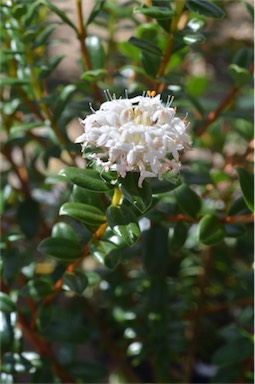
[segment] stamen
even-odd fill
[[[168,95],[167,100],[166,106],[168,109],[171,105],[174,99],[174,96],[172,96]]]
[[[125,91],[125,96],[128,100],[128,92],[126,88]]]
[[[147,94],[149,97],[153,97],[156,96],[156,91],[153,90],[153,91],[148,90],[147,93]]]
[[[94,109],[91,102],[90,101],[89,106],[90,110],[94,113],[96,113],[96,109],[95,111]]]

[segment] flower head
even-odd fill
[[[173,98],[169,98],[165,106],[161,101],[160,95],[156,95],[154,91],[149,92],[145,95],[132,98],[116,99],[115,94],[113,98],[107,91],[108,100],[102,104],[99,110],[95,111],[91,108],[93,113],[80,122],[84,128],[84,133],[76,139],[75,143],[82,143],[83,152],[89,145],[96,150],[90,153],[89,157],[96,160],[97,164],[101,166],[106,171],[110,170],[117,171],[124,178],[127,172],[139,171],[140,175],[138,184],[141,188],[143,180],[147,177],[151,178],[156,177],[162,180],[162,175],[166,173],[178,173],[181,166],[179,159],[179,152],[190,148],[190,138],[186,132],[188,124],[186,120],[182,120],[175,116],[176,110],[170,107]]]

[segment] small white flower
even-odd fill
[[[124,178],[127,172],[140,172],[138,186],[142,187],[143,180],[147,177],[157,177],[162,180],[162,174],[169,173],[177,174],[180,170],[181,164],[179,160],[179,152],[191,148],[190,138],[186,132],[188,125],[187,121],[174,116],[176,112],[174,108],[170,108],[173,99],[169,97],[165,106],[160,99],[160,95],[155,95],[155,92],[149,92],[145,95],[132,98],[116,99],[114,94],[112,98],[108,90],[106,93],[108,100],[102,104],[99,110],[95,111],[91,108],[93,113],[80,122],[84,128],[84,133],[74,141],[82,144],[82,152],[89,145],[93,147],[100,148],[100,152],[96,151],[89,154],[88,157],[96,160],[97,164],[107,171],[109,170],[116,171]]]

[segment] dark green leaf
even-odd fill
[[[168,228],[164,227],[165,226],[153,224],[149,230],[144,233],[144,250],[143,248],[144,253],[143,257],[144,261],[144,266],[148,274],[156,276],[162,276],[166,275],[169,260],[168,253]]]
[[[93,71],[94,70],[100,69],[104,67],[104,56],[105,58],[104,50],[101,39],[98,36],[94,35],[92,36],[88,36],[85,40],[86,46],[89,53],[90,60]]]
[[[60,237],[61,238],[55,237],[50,237],[41,241],[38,247],[38,250],[44,254],[52,256],[60,260],[65,261],[69,261],[74,260],[81,257],[82,253],[82,249],[80,245],[76,242],[72,241],[72,240]]]
[[[64,222],[59,222],[55,224],[52,229],[52,237],[68,239],[74,242],[78,242],[77,239],[76,235],[72,227],[68,224]]]
[[[44,28],[42,32],[38,35],[36,37],[35,41],[33,42],[33,46],[36,47],[38,47],[45,44],[47,40],[51,34],[57,27],[59,25],[51,23],[53,24],[51,24]]]
[[[120,251],[116,245],[109,241],[101,240],[96,240],[92,242],[91,241],[90,248],[91,254],[95,257],[98,262],[102,264],[111,269],[113,269],[118,263],[120,259]]]
[[[207,245],[211,245],[216,244],[220,242],[224,239],[225,235],[225,232],[224,225],[222,224],[217,216],[211,214],[207,214],[200,220],[199,225],[199,240],[203,243]]]
[[[106,214],[109,225],[118,236],[121,236],[122,240],[129,245],[133,245],[140,235],[140,230],[137,223],[137,219],[135,215],[129,210],[123,206],[110,206],[107,210]]]
[[[78,379],[79,381],[89,383],[93,383],[98,382],[106,377],[107,377],[107,371],[103,366],[91,361],[87,361],[84,360],[80,361],[74,361],[69,365],[65,367],[70,375]]]
[[[201,207],[201,201],[198,195],[187,185],[183,183],[182,185],[175,189],[174,193],[175,193],[176,200],[179,206],[183,211],[183,212],[192,217],[196,217]]]
[[[70,202],[66,202],[68,203],[64,203],[60,209],[59,214],[62,215],[68,215],[86,224],[91,225],[97,226],[102,224],[106,222],[106,218],[102,211],[95,207],[86,204]]]
[[[248,47],[242,47],[237,53],[233,59],[233,64],[237,65],[239,67],[248,69],[251,64],[253,63],[254,57],[254,52],[252,48]]]
[[[70,290],[74,292],[78,295],[82,295],[85,289],[87,288],[88,284],[88,279],[85,273],[80,271],[75,271],[77,272],[66,272],[63,277],[64,284],[66,284]]]
[[[141,54],[141,63],[145,71],[149,76],[154,77],[155,77],[158,71],[160,64],[161,61],[160,56],[153,55],[142,51]]]
[[[152,178],[150,181],[151,189],[153,194],[155,194],[164,193],[172,190],[178,187],[181,183],[181,179],[175,175],[167,174],[163,176],[163,180],[162,181],[155,178]]]
[[[248,214],[249,212],[249,210],[242,196],[233,201],[229,208],[228,213],[230,215],[237,215]]]
[[[175,251],[181,248],[184,244],[187,238],[188,232],[188,227],[186,223],[181,222],[177,222],[174,228],[174,232],[171,238],[170,245],[170,249],[174,251]]]
[[[27,284],[21,289],[21,294],[24,296],[28,296],[32,297],[37,300],[39,300],[46,296],[50,295],[54,292],[54,288],[53,284],[48,278],[44,277],[39,277],[41,278],[37,278],[29,280]]]
[[[7,85],[12,86],[17,86],[26,85],[30,84],[30,79],[28,78],[21,78],[23,79],[8,77],[2,77],[1,80],[1,85],[3,86]]]
[[[243,195],[243,197],[249,209],[253,212],[254,212],[254,179],[251,173],[250,173],[245,169],[241,168],[237,168],[240,184]]]
[[[238,224],[234,223],[232,224],[225,224],[224,226],[226,234],[226,237],[230,237],[237,238],[242,236],[245,235],[246,231],[246,226],[242,224]]]
[[[75,86],[70,84],[70,85],[65,86],[61,92],[58,96],[57,101],[57,103],[54,110],[54,117],[56,121],[58,120],[62,113],[71,96],[76,89],[76,87]]]
[[[152,195],[151,188],[149,184],[146,180],[143,183],[142,188],[138,187],[139,174],[135,173],[129,172],[124,179],[120,179],[121,185],[120,189],[124,197],[132,204],[142,213],[148,209],[151,204],[152,199]]]
[[[99,14],[103,7],[105,2],[105,0],[99,0],[101,1],[96,1],[96,2],[88,18],[87,22],[87,26],[92,23],[98,14]]]
[[[41,79],[48,77],[54,70],[59,64],[65,56],[61,54],[62,55],[58,55],[48,60],[47,64],[45,64],[41,65],[39,69],[39,73],[38,77]]]
[[[129,43],[146,52],[155,55],[160,56],[162,55],[162,51],[153,43],[146,40],[134,37],[130,37],[129,42]]]
[[[104,192],[108,191],[114,187],[110,184],[106,182],[100,174],[100,173],[94,170],[90,169],[83,169],[68,167],[70,168],[65,168],[60,171],[59,175],[66,177],[66,178],[74,184],[94,192]]]
[[[0,311],[4,312],[5,313],[10,313],[16,311],[16,306],[9,296],[6,294],[2,292],[0,292]]]
[[[247,69],[239,66],[235,64],[231,64],[229,67],[229,69],[230,75],[235,84],[238,85],[247,84],[251,82],[252,78],[252,76]]]
[[[216,4],[209,0],[186,0],[186,2],[187,8],[204,16],[216,18],[222,18],[225,16],[225,12],[219,7]]]
[[[37,233],[39,228],[40,214],[40,208],[38,202],[32,198],[31,199],[30,197],[25,200],[19,204],[17,212],[17,222],[20,226],[21,229],[25,235],[29,238],[30,238],[34,237]]]
[[[13,126],[11,127],[10,134],[13,135],[24,134],[24,132],[29,131],[34,128],[38,127],[42,127],[45,125],[41,122],[30,122],[32,123],[19,124],[21,125]]]
[[[160,7],[153,6],[149,7],[145,6],[140,6],[142,7],[138,7],[134,8],[134,13],[137,13],[142,14],[148,17],[153,18],[158,20],[167,19],[171,18],[174,14],[174,12],[171,8],[167,7]]]

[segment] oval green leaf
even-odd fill
[[[72,227],[68,224],[64,222],[59,222],[55,224],[52,229],[52,237],[63,238],[68,239],[75,242],[78,242],[77,239],[76,235]]]
[[[200,220],[199,225],[199,240],[204,244],[208,245],[212,245],[216,244],[220,242],[224,239],[225,235],[225,232],[224,225],[222,224],[217,216],[211,214],[207,214]]]
[[[209,0],[186,0],[186,5],[188,9],[204,16],[215,18],[222,18],[225,16],[225,12],[219,7],[214,3]]]
[[[121,236],[122,240],[129,245],[133,245],[140,236],[140,230],[137,221],[136,216],[129,210],[123,206],[111,206],[107,208],[106,214],[109,225],[118,236]]]
[[[113,188],[113,186],[105,181],[105,180],[101,178],[100,173],[94,170],[90,169],[82,169],[71,167],[69,168],[65,168],[60,171],[59,174],[60,175],[65,177],[74,184],[94,192],[100,192],[102,193],[108,191]]]
[[[151,188],[149,184],[146,180],[143,183],[142,188],[138,187],[139,174],[135,173],[129,172],[124,179],[121,179],[121,184],[120,188],[123,195],[126,199],[138,209],[142,213],[146,211],[150,207],[152,200],[152,195]]]
[[[245,169],[241,168],[237,168],[240,184],[244,200],[248,207],[253,213],[254,211],[254,180],[252,175]]]
[[[102,211],[95,207],[87,204],[68,202],[64,204],[63,204],[59,212],[60,215],[68,215],[86,224],[98,226],[106,222],[106,218]]]
[[[15,311],[16,310],[16,306],[9,296],[6,294],[2,292],[0,292],[0,311],[5,312],[3,313],[8,313],[8,314]]]
[[[44,254],[46,254],[54,257],[62,261],[71,261],[81,257],[82,253],[82,248],[78,243],[71,240],[60,237],[61,238],[55,237],[50,237],[45,239],[39,244],[38,249],[38,250]]]
[[[179,206],[183,212],[192,217],[196,217],[201,207],[201,201],[199,197],[188,185],[184,184],[182,184],[182,185],[175,189],[174,193],[175,193],[176,200]]]
[[[77,272],[66,272],[63,277],[64,284],[72,291],[76,293],[78,295],[82,295],[88,285],[88,279],[85,273],[80,271],[75,271]]]

